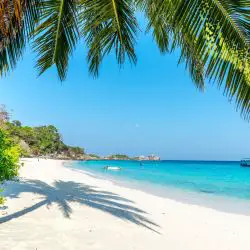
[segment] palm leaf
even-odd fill
[[[247,118],[249,113],[250,69],[250,40],[249,23],[250,17],[249,12],[250,4],[249,0],[194,0],[190,1],[186,0],[138,0],[138,4],[146,11],[150,25],[158,22],[154,21],[160,18],[171,28],[172,34],[173,47],[181,47],[182,54],[180,59],[187,62],[191,65],[190,70],[194,80],[199,86],[202,78],[195,74],[204,71],[204,76],[209,80],[217,81],[219,87],[224,85],[225,93],[231,99],[235,99],[238,108],[241,108],[242,114]],[[153,2],[157,6],[153,12],[149,11],[150,6],[149,2]],[[157,31],[162,28],[158,25],[151,27]],[[169,40],[169,37],[162,35],[161,40]],[[162,49],[162,42],[157,45]]]
[[[39,16],[38,7],[40,0],[3,0],[0,4],[0,75],[4,74],[15,67],[17,62],[22,55],[25,45],[28,40],[28,35],[34,28],[36,22]]]
[[[77,6],[74,0],[43,0],[43,4],[41,10],[41,22],[38,26],[34,32],[36,38],[34,42],[34,48],[38,55],[38,60],[36,66],[41,74],[53,65],[55,64],[57,68],[58,74],[61,80],[64,80],[66,77],[69,57],[72,53],[75,47],[78,40],[77,13]]]
[[[132,0],[98,0],[94,1],[90,0],[85,0],[81,2],[84,9],[80,17],[82,24],[82,33],[86,40],[87,45],[89,49],[88,58],[90,66],[90,72],[97,76],[99,67],[99,66],[104,56],[110,53],[114,48],[117,60],[120,65],[124,63],[126,56],[134,63],[136,62],[136,57],[134,49],[135,40],[137,28],[137,22],[134,13],[134,6]]]
[[[177,47],[181,48],[181,55],[179,59],[179,63],[185,63],[196,86],[200,90],[204,90],[205,86],[204,77],[204,66],[202,62],[198,60],[197,54],[194,48],[190,45],[188,36],[182,34],[175,29],[174,29],[173,23],[174,17],[171,10],[177,7],[170,1],[154,0],[138,0],[137,5],[145,14],[148,21],[146,32],[152,31],[153,36],[162,54],[166,54],[167,52],[171,52]]]
[[[66,78],[69,56],[72,54],[78,40],[78,25],[81,24],[81,33],[84,37],[89,50],[88,55],[89,68],[91,73],[98,75],[99,67],[104,57],[114,50],[119,66],[125,62],[126,57],[135,64],[136,56],[134,48],[138,27],[135,15],[135,4],[143,10],[148,20],[148,31],[152,30],[153,35],[162,53],[170,52],[178,46],[181,50],[180,62],[185,62],[196,85],[200,89],[204,89],[205,80],[217,82],[219,87],[224,86],[224,92],[230,100],[234,99],[245,117],[250,119],[250,12],[250,0],[135,0],[32,0],[3,0],[0,4],[0,75],[15,67],[31,34],[35,35],[34,48],[38,55],[37,65],[40,74],[55,64],[61,81]],[[34,31],[38,18],[40,22]]]

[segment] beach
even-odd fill
[[[199,204],[192,204],[169,198],[159,197],[139,190],[118,185],[111,181],[98,178],[94,175],[66,167],[70,162],[56,160],[34,159],[23,159],[24,165],[20,170],[19,181],[8,182],[4,185],[6,201],[0,210],[0,250],[16,249],[20,250],[33,249],[51,249],[55,250],[70,249],[145,250],[160,249],[183,250],[210,250],[214,249],[225,250],[241,250],[250,249],[250,215],[223,211]]]

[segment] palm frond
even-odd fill
[[[28,34],[33,30],[39,16],[38,7],[40,0],[3,0],[0,4],[0,75],[2,75],[13,69],[18,61],[22,55],[25,45],[28,39]]]
[[[34,48],[38,55],[38,60],[36,66],[39,71],[39,75],[55,64],[57,68],[58,74],[60,79],[63,80],[66,78],[69,57],[72,53],[75,48],[77,42],[79,37],[78,31],[77,20],[77,6],[74,0],[43,0],[42,4],[41,13],[41,22],[35,30],[33,35],[36,37],[34,43]]]
[[[194,82],[199,89],[204,89],[205,80],[217,82],[219,87],[224,86],[224,92],[230,99],[236,100],[236,105],[241,111],[244,117],[250,118],[250,0],[123,0],[1,0],[0,5],[0,76],[14,68],[22,53],[29,38],[35,36],[34,48],[38,55],[37,67],[40,75],[52,65],[56,65],[60,79],[65,80],[67,72],[69,57],[73,52],[79,37],[79,23],[89,51],[88,55],[89,69],[94,75],[98,75],[99,66],[105,56],[114,51],[119,65],[123,64],[127,57],[131,62],[136,63],[135,45],[138,26],[135,16],[136,7],[140,7],[148,19],[147,31],[151,30],[160,50],[164,54],[180,47],[181,54],[179,62],[185,62]]]
[[[174,30],[173,22],[174,18],[173,14],[170,10],[176,7],[171,1],[153,0],[137,0],[137,7],[144,12],[146,17],[148,21],[146,32],[150,32],[152,29],[152,33],[161,53],[165,54],[168,52],[172,52],[178,46],[181,50],[181,55],[178,63],[184,62],[196,86],[199,90],[203,91],[205,87],[204,76],[204,66],[202,62],[198,60],[197,54],[194,48],[190,45],[188,36],[182,34],[175,29]]]
[[[216,81],[220,87],[224,85],[226,95],[231,99],[235,98],[237,107],[241,108],[242,114],[247,118],[249,114],[249,97],[250,75],[250,13],[249,15],[250,4],[249,0],[194,0],[190,1],[186,0],[138,0],[138,4],[146,11],[149,23],[153,23],[160,18],[167,23],[167,27],[171,27],[173,48],[180,47],[182,52],[181,60],[187,61],[194,80],[199,86],[202,81],[202,75],[210,80]],[[151,13],[148,11],[150,6],[149,2],[153,2],[157,4],[156,11]],[[157,30],[161,29],[158,24],[153,29]],[[170,40],[162,35],[161,40]],[[197,73],[202,72],[201,78]],[[161,43],[157,45],[162,49]]]
[[[117,60],[120,65],[124,63],[126,56],[134,63],[137,61],[134,48],[136,33],[138,27],[134,12],[135,10],[132,0],[95,0],[97,1],[88,0],[82,1],[84,10],[81,15],[82,29],[82,33],[86,40],[87,45],[89,49],[88,58],[90,72],[97,76],[99,67],[99,66],[104,56],[110,53],[114,48]]]

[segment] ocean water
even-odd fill
[[[141,162],[135,161],[87,161],[74,163],[72,167],[92,173],[96,176],[110,179],[119,182],[119,181],[128,183],[141,185],[143,187],[150,187],[164,190],[164,188],[173,188],[185,191],[193,191],[198,193],[221,196],[228,197],[239,198],[250,201],[250,168],[246,168],[240,167],[240,162],[223,162],[201,161],[145,161]],[[121,171],[113,171],[104,169],[105,166],[117,166],[121,167]]]

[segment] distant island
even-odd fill
[[[94,154],[86,153],[84,148],[76,146],[71,146],[64,143],[61,135],[56,127],[52,125],[38,126],[37,127],[23,126],[21,122],[17,120],[12,121],[7,121],[4,126],[9,135],[15,143],[19,144],[21,151],[21,157],[35,157],[56,159],[71,160],[125,160],[152,161],[156,161],[160,160],[160,157],[153,155],[147,156],[143,156],[131,157],[127,155],[123,154],[115,154],[108,156],[101,156]]]
[[[105,157],[101,157],[101,159],[106,160],[129,160],[146,161],[159,161],[160,159],[160,157],[152,154],[153,155],[146,156],[142,156],[144,155],[134,157],[130,157],[126,155],[120,154],[116,154],[109,156]]]

